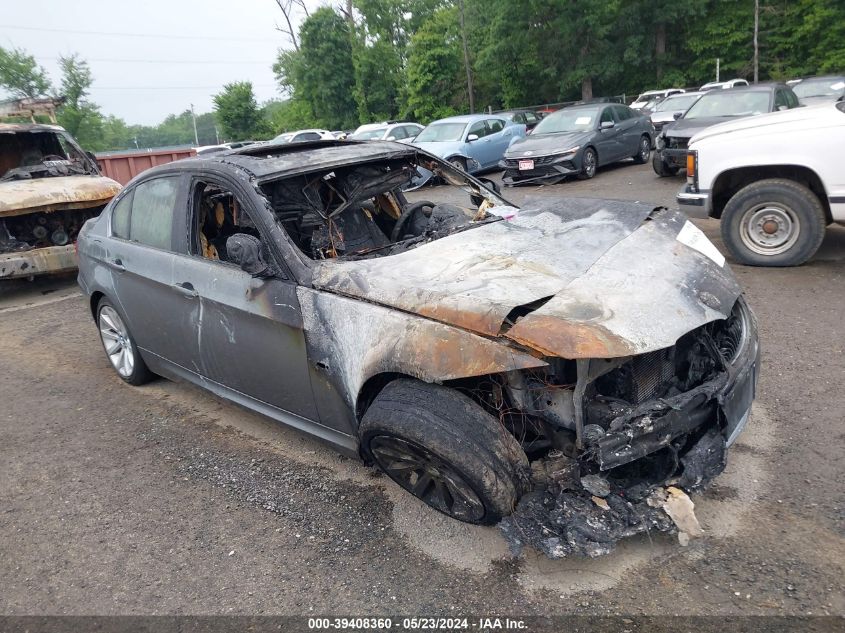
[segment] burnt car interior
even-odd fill
[[[54,176],[96,173],[88,158],[86,157],[59,134],[49,131],[34,131],[30,132],[0,133],[0,181],[36,178]]]
[[[233,193],[211,183],[198,183],[194,189],[194,229],[191,238],[193,252],[211,260],[229,262],[230,258],[227,249],[228,238],[237,234],[247,234],[259,239],[259,233]]]
[[[12,133],[0,133],[0,182],[50,177],[91,174],[97,173],[90,160],[58,133],[50,131],[23,132],[17,131]],[[102,209],[103,205],[91,209],[69,210],[23,214],[0,219],[0,253],[17,252],[52,246],[64,246],[73,242],[85,221],[98,215]]]
[[[316,260],[344,257],[351,259],[392,255],[415,246],[482,223],[500,219],[488,211],[493,205],[478,186],[432,161],[420,160],[412,153],[406,156],[331,168],[272,181],[262,185],[262,192],[268,201],[276,220],[305,255]],[[425,200],[410,203],[403,192],[419,177],[418,165],[427,171],[433,171],[438,179],[463,188],[468,194],[467,207],[447,202],[437,203]]]

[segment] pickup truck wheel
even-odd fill
[[[106,298],[101,298],[97,308],[97,323],[102,344],[107,357],[120,378],[130,384],[138,386],[150,381],[154,376],[150,371],[141,357],[134,340],[123,318]]]
[[[721,219],[721,234],[728,249],[735,259],[743,264],[755,266],[796,266],[804,263],[815,254],[822,242],[827,221],[821,203],[816,195],[805,186],[787,179],[767,179],[748,185],[735,194],[725,206]]]
[[[588,147],[584,151],[582,158],[582,165],[581,170],[577,177],[580,179],[590,179],[594,177],[597,169],[598,161],[597,153],[592,147]]]
[[[663,160],[659,151],[658,151],[653,154],[652,163],[653,169],[658,176],[663,177],[675,176],[679,172],[679,168],[673,165],[669,165]]]
[[[651,152],[651,141],[648,135],[645,134],[641,137],[637,153],[633,157],[635,164],[644,164],[647,162]]]
[[[511,513],[524,489],[520,482],[527,481],[528,460],[520,445],[499,421],[466,396],[453,389],[409,379],[399,379],[387,385],[376,398],[363,417],[359,430],[362,452],[397,484],[436,510],[463,522],[490,525]]]

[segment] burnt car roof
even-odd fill
[[[383,141],[320,140],[297,143],[270,144],[257,146],[252,145],[224,152],[187,158],[147,170],[147,174],[168,169],[190,169],[232,166],[239,168],[262,180],[327,168],[335,165],[415,154],[417,149],[402,143]]]
[[[15,123],[0,123],[0,133],[34,132],[64,132],[65,130],[61,126],[49,124]]]

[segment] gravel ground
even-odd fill
[[[845,487],[842,482],[845,361],[842,315],[845,311],[845,229],[830,229],[821,252],[808,265],[795,269],[757,269],[733,266],[760,321],[764,361],[758,400],[748,430],[731,453],[728,470],[696,504],[707,536],[683,549],[669,536],[642,537],[622,544],[615,553],[602,559],[550,561],[534,556],[512,561],[497,530],[456,524],[428,510],[373,470],[338,455],[314,441],[188,386],[161,380],[139,389],[122,384],[107,364],[85,305],[69,279],[7,284],[0,289],[0,403],[0,613],[11,614],[486,614],[680,614],[721,615],[845,614]],[[649,166],[624,165],[601,171],[595,180],[505,191],[516,204],[535,196],[573,195],[638,200],[673,206],[680,179],[656,179]],[[721,249],[717,221],[696,221]]]

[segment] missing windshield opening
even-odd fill
[[[436,166],[425,160],[426,168],[409,158],[394,158],[347,166],[341,166],[273,181],[262,186],[262,191],[269,203],[275,218],[299,249],[311,259],[364,258],[392,255],[461,230],[499,218],[488,211],[493,205],[476,184],[463,181],[459,190],[460,195],[438,195],[443,201],[409,200],[404,191],[413,187],[422,169]],[[445,194],[448,186],[433,187],[435,194]]]

